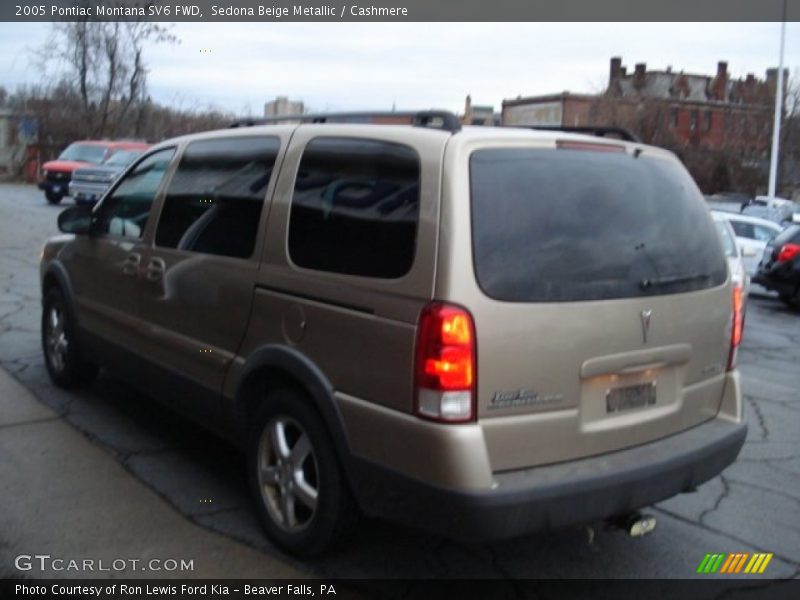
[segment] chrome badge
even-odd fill
[[[563,401],[563,394],[557,394],[541,395],[535,391],[527,389],[521,389],[510,391],[496,391],[490,400],[489,409],[509,408],[521,406],[538,405],[543,405]]]
[[[648,336],[650,327],[652,312],[651,308],[646,310],[642,310],[640,314],[642,330],[643,342],[645,345],[648,341]]]

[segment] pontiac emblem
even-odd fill
[[[646,310],[642,310],[640,314],[641,320],[643,343],[647,344],[652,312],[651,308]]]

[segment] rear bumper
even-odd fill
[[[486,541],[510,538],[538,531],[591,522],[625,514],[691,489],[715,476],[735,460],[745,440],[747,425],[718,417],[691,429],[644,445],[584,459],[546,466],[495,474],[493,489],[485,491],[458,491],[441,488],[412,479],[364,461],[357,461],[357,475],[353,478],[354,490],[365,512],[464,541]]]

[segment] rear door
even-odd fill
[[[472,258],[478,290],[471,304],[477,332],[479,413],[494,469],[502,470],[561,461],[640,444],[690,427],[716,415],[722,394],[730,337],[731,299],[726,262],[715,228],[693,181],[677,161],[663,153],[590,142],[566,143],[547,148],[487,148],[474,150],[469,156]]]
[[[141,315],[146,324],[147,352],[152,362],[182,376],[212,397],[219,394],[226,369],[239,346],[249,317],[254,284],[272,189],[272,175],[288,135],[287,130],[270,135],[248,135],[193,141],[186,146],[164,196],[152,245],[142,256]]]

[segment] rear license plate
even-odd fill
[[[647,383],[611,389],[606,392],[606,408],[608,413],[612,413],[637,408],[654,405],[656,401],[656,382]]]

